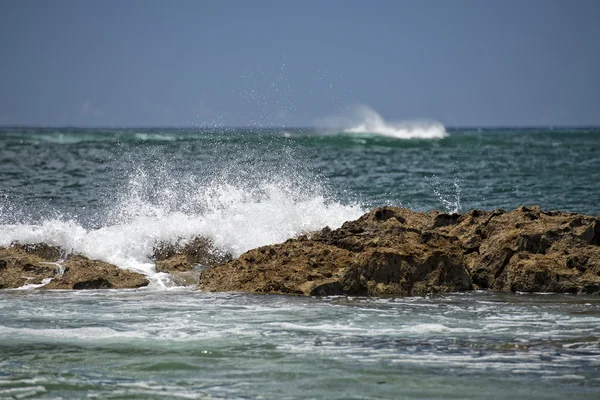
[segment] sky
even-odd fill
[[[435,120],[449,126],[600,125],[600,0],[444,1],[324,1],[232,1],[0,0],[0,125],[69,126],[162,126],[185,127],[226,126],[314,126],[332,118],[351,115],[357,105],[369,106],[390,121]]]

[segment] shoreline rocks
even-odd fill
[[[544,211],[534,206],[521,207],[509,212],[472,210],[464,214],[450,214],[437,211],[422,213],[399,207],[378,207],[335,230],[328,228],[279,243],[250,250],[235,259],[216,248],[210,239],[199,237],[187,242],[157,243],[151,256],[157,271],[171,274],[176,284],[187,286],[196,284],[200,290],[274,294],[307,295],[411,296],[472,290],[476,289],[512,292],[542,292],[600,294],[600,218],[559,211]],[[0,247],[0,289],[37,285],[45,289],[73,289],[138,288],[150,284],[145,275],[123,269],[111,264],[77,255],[67,255],[64,250],[44,243],[30,244],[13,243],[10,247]]]
[[[196,237],[191,241],[184,243],[168,243],[160,242],[155,245],[151,258],[155,263],[156,272],[177,273],[192,272],[196,269],[196,265],[201,265],[204,267],[212,267],[230,261],[232,258],[231,254],[221,251],[215,247],[213,242],[209,239],[204,237]]]
[[[600,293],[600,218],[556,211],[546,212],[535,206],[518,208],[510,212],[472,210],[465,214],[450,214],[437,211],[421,213],[398,207],[379,207],[335,230],[326,228],[311,235],[251,250],[234,260],[205,270],[200,275],[199,286],[202,290],[304,295],[371,295],[408,296],[482,289],[517,292]]]
[[[101,261],[95,260],[79,255],[69,255],[64,257],[65,253],[62,249],[42,243],[34,244],[23,244],[15,243],[8,247],[0,247],[0,289],[18,288],[28,284],[41,285],[41,289],[112,289],[137,288],[147,286],[149,282],[145,275],[122,269],[114,265]]]

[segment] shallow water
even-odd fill
[[[156,291],[147,290],[75,292],[0,291],[0,398],[231,398],[316,398],[320,399],[425,398],[598,398],[600,393],[600,300],[596,297],[557,295],[518,295],[491,293],[471,293],[422,298],[311,298],[204,293],[187,290]]]

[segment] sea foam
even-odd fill
[[[150,200],[142,194],[147,188],[146,175],[138,174],[129,182],[129,189],[117,203],[103,225],[95,229],[87,228],[77,219],[58,218],[46,219],[34,224],[17,223],[5,224],[0,227],[0,246],[6,246],[15,241],[26,243],[43,242],[61,247],[66,250],[111,263],[123,268],[139,271],[151,276],[155,275],[154,266],[149,257],[157,241],[175,242],[189,240],[198,235],[210,238],[218,248],[235,256],[255,247],[284,241],[299,234],[327,227],[338,228],[344,221],[355,219],[365,211],[358,205],[346,205],[332,200],[318,190],[310,191],[291,180],[259,181],[249,185],[209,182],[193,190],[188,187],[182,187],[179,192],[168,185],[161,189],[162,198]]]
[[[366,134],[377,135],[399,139],[440,139],[449,136],[445,128],[441,123],[434,121],[418,121],[390,122],[385,120],[374,110],[366,106],[361,106],[356,108],[355,115],[350,120],[347,127],[342,130],[346,133],[355,134]]]

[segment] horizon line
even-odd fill
[[[0,129],[9,129],[13,128],[22,129],[118,129],[168,129],[191,130],[212,130],[216,129],[229,130],[249,130],[253,129],[260,130],[274,130],[279,129],[304,130],[342,130],[347,128],[345,127],[296,126],[242,126],[229,125],[215,126],[191,126],[159,125],[71,125],[66,125],[6,124],[8,125],[0,124]],[[454,125],[444,126],[446,130],[475,129],[481,129],[485,130],[498,129],[548,129],[552,130],[565,129],[600,129],[600,124],[595,125],[591,124],[571,125],[527,125]]]

